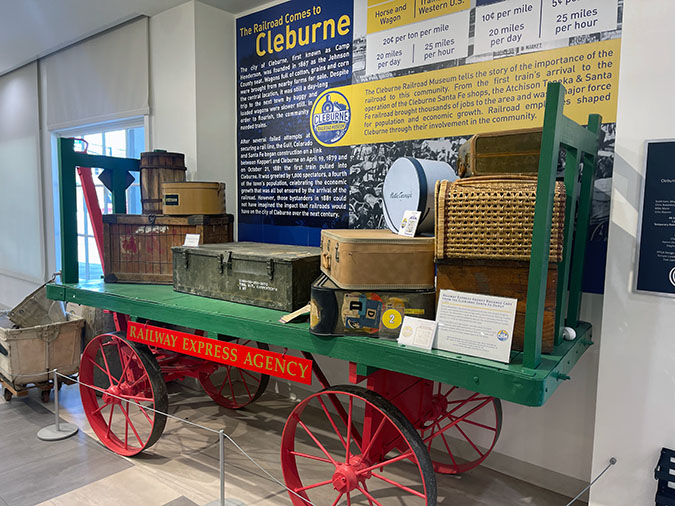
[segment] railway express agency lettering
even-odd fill
[[[281,51],[314,44],[318,41],[326,41],[337,36],[345,36],[350,32],[351,20],[348,15],[342,15],[337,20],[330,18],[315,22],[310,19],[303,25],[296,28],[291,28],[291,23],[304,20],[312,16],[312,10],[308,9],[297,13],[288,13],[272,21],[265,21],[253,25],[253,33],[257,33],[255,45],[257,56],[263,56],[281,52]],[[285,26],[284,30],[273,33],[275,29]],[[319,7],[315,14],[321,13]]]
[[[306,359],[260,349],[182,332],[134,322],[129,322],[127,338],[131,341],[161,348],[223,364],[261,373],[306,384],[311,384],[312,361]]]

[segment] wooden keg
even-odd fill
[[[141,185],[141,197],[143,214],[162,215],[162,200],[161,187],[162,183],[173,182],[186,182],[186,176],[185,157],[183,153],[174,153],[161,150],[157,150],[150,152],[145,152],[141,153],[140,165]]]

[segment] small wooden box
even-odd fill
[[[513,335],[513,349],[522,351],[523,347],[525,328],[526,303],[529,272],[529,261],[489,260],[452,260],[437,264],[437,292],[442,289],[449,289],[464,292],[514,298],[518,299]],[[555,334],[555,322],[557,287],[557,264],[549,263],[543,322],[542,341],[542,353],[549,353],[553,350]]]
[[[104,282],[126,282],[160,284],[173,284],[173,268],[172,247],[184,244],[186,234],[200,234],[200,244],[232,242],[233,233],[233,215],[208,216],[200,215],[180,217],[120,214],[103,215],[104,233]]]

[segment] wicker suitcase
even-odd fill
[[[474,135],[459,148],[457,172],[460,177],[488,175],[497,175],[523,173],[537,173],[538,171],[542,132],[542,128],[523,129]]]
[[[449,260],[437,265],[437,290],[450,289],[464,292],[513,298],[518,299],[513,334],[513,350],[523,350],[529,267],[528,261],[491,260]],[[542,334],[542,353],[549,353],[553,350],[555,333],[555,321],[557,282],[557,264],[549,263],[545,301]]]
[[[470,178],[453,182],[441,181],[436,186],[436,260],[459,258],[476,259],[530,260],[537,184],[536,176],[513,176],[487,176]],[[564,183],[556,181],[549,259],[553,262],[561,262],[563,241],[566,194]]]
[[[311,247],[245,242],[223,244],[209,244],[197,248],[189,247],[173,247],[174,279],[174,287],[176,291],[285,311],[293,311],[304,306],[309,302],[312,281],[320,274],[320,248]]]
[[[321,270],[334,281],[338,287],[351,290],[418,289],[433,288],[435,284],[434,273],[434,237],[418,237],[412,238],[400,236],[388,230],[345,230],[331,230],[323,229],[321,236]]]
[[[321,275],[312,285],[311,298],[310,332],[321,336],[366,335],[374,337],[397,338],[405,315],[433,320],[435,312],[435,289],[387,291],[357,291],[341,289],[325,275]]]
[[[210,216],[199,215],[180,217],[143,215],[114,214],[103,216],[104,234],[104,282],[126,282],[168,284],[173,282],[173,265],[171,247],[184,244],[186,234],[200,234],[200,244],[232,242],[232,215]]]

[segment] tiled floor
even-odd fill
[[[13,399],[10,404],[0,403],[0,506],[46,505],[73,506],[86,505],[201,506],[219,497],[217,435],[171,419],[158,443],[140,457],[129,459],[110,453],[92,436],[82,410],[77,386],[62,388],[62,418],[78,425],[81,430],[77,436],[60,442],[44,443],[34,437],[39,428],[53,422],[52,405],[42,406],[35,391],[26,399]],[[170,413],[217,430],[222,428],[255,460],[280,481],[279,452],[282,428],[295,403],[272,393],[267,393],[248,409],[234,412],[218,407],[205,394],[173,383],[170,389]],[[437,475],[438,505],[449,506],[565,506],[570,499],[485,468],[478,468],[459,477]],[[227,497],[248,505],[288,505],[290,501],[284,489],[266,476],[228,442],[226,448],[226,483]],[[410,504],[397,497],[382,495],[382,506]],[[328,486],[319,506],[332,505],[336,496]],[[326,479],[326,474],[318,464],[316,479]],[[351,501],[354,505],[368,502]]]

